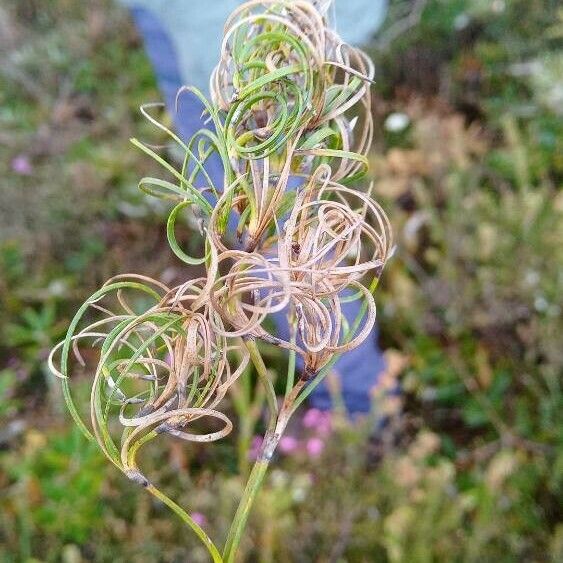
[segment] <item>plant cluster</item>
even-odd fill
[[[373,131],[370,96],[374,70],[370,59],[361,51],[344,44],[327,22],[331,1],[250,0],[235,11],[226,22],[220,60],[210,80],[211,102],[192,86],[178,92],[178,104],[184,96],[196,97],[203,106],[204,125],[191,139],[181,139],[151,115],[156,103],[143,106],[142,113],[177,144],[185,157],[178,170],[152,147],[136,140],[132,142],[162,165],[170,175],[169,179],[143,177],[139,188],[152,195],[176,202],[167,220],[167,234],[171,249],[186,264],[204,267],[203,275],[174,287],[140,275],[114,276],[79,308],[63,341],[51,352],[50,367],[61,378],[65,399],[77,424],[119,469],[173,509],[199,535],[215,561],[233,560],[253,501],[275,449],[293,412],[331,369],[339,355],[359,345],[371,333],[375,320],[374,290],[392,247],[389,221],[371,193],[357,188],[366,172]],[[225,437],[233,425],[221,408],[222,398],[251,360],[265,389],[270,413],[269,426],[221,556],[205,532],[189,514],[160,491],[139,468],[137,458],[140,448],[163,434],[191,442],[211,442]],[[290,356],[284,401],[280,406],[255,340],[262,340],[287,350]],[[93,354],[85,349],[87,343],[97,349],[90,396],[90,425],[84,421],[70,391],[72,368],[80,364],[85,371]],[[203,257],[189,256],[176,239],[176,224],[186,213],[198,223],[203,240]],[[360,315],[349,324],[341,312],[343,302],[361,301]],[[286,340],[269,328],[275,315],[284,317],[290,331]],[[218,158],[224,172],[220,182],[209,173],[209,163]],[[201,430],[210,419],[220,430]],[[304,368],[296,374],[297,358]]]

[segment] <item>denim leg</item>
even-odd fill
[[[173,117],[176,129],[180,137],[185,140],[189,139],[200,129],[205,126],[201,117],[203,106],[196,96],[188,92],[181,94],[176,105],[177,92],[183,84],[179,69],[178,60],[175,48],[165,28],[160,22],[157,16],[151,10],[139,7],[133,7],[131,13],[136,25],[143,38],[145,47],[156,75],[158,85],[163,95],[167,107]],[[221,185],[223,174],[221,160],[217,154],[213,154],[206,162],[206,170],[216,185]],[[203,179],[199,174],[196,183],[203,186]]]

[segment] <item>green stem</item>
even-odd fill
[[[270,421],[270,426],[266,434],[257,460],[251,472],[228,535],[223,553],[225,563],[233,563],[253,504],[262,484],[270,462],[281,437],[288,423],[293,401],[298,391],[287,397],[277,418],[273,416]],[[272,422],[275,426],[272,431]],[[295,388],[300,388],[299,383]]]
[[[247,418],[239,419],[240,426],[237,444],[238,462],[238,467],[240,475],[244,477],[244,476],[248,475],[249,467],[250,467],[248,457],[254,423]]]
[[[245,343],[258,373],[265,385],[270,411],[270,422],[257,460],[252,469],[230,529],[228,535],[223,552],[223,556],[226,563],[233,563],[247,522],[250,511],[263,482],[271,459],[291,415],[293,403],[303,385],[302,380],[295,386],[287,386],[285,398],[282,407],[279,412],[275,393],[256,343],[252,340],[247,340]],[[295,356],[290,358],[288,377],[293,383],[295,375]]]
[[[153,485],[149,484],[146,488],[151,494],[165,504],[183,520],[194,532],[205,546],[207,549],[214,563],[224,563],[222,558],[218,550],[212,541],[202,528],[191,518],[187,512]]]
[[[244,343],[250,355],[251,360],[257,372],[258,376],[266,391],[266,397],[272,418],[278,412],[278,408],[276,396],[272,381],[269,376],[265,365],[257,345],[253,339],[244,339]]]
[[[300,381],[285,399],[278,417],[272,417],[257,460],[251,472],[228,535],[223,553],[225,563],[233,563],[244,531],[251,508],[260,489],[271,459],[290,418],[294,401],[304,382]],[[272,431],[272,423],[276,425]]]
[[[227,539],[223,553],[225,563],[233,563],[235,558],[251,507],[261,486],[269,465],[270,459],[263,457],[256,461],[251,472],[244,492],[238,507],[232,524]]]
[[[296,352],[292,349],[289,353],[288,371],[287,375],[286,384],[285,396],[288,397],[293,387],[295,378],[296,360]],[[295,345],[296,339],[296,330],[295,323],[288,319],[291,332],[291,337],[290,341],[292,345]]]
[[[223,552],[224,561],[233,562],[248,518],[252,505],[264,479],[269,463],[279,439],[274,432],[277,420],[278,408],[277,400],[274,388],[257,345],[253,339],[244,339],[244,343],[250,355],[251,360],[256,370],[259,379],[265,391],[270,414],[270,420],[260,454],[252,469],[229,531]]]

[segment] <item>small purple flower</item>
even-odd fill
[[[20,154],[12,159],[11,164],[12,171],[16,174],[21,175],[28,176],[33,173],[33,168],[31,162],[27,156],[23,154]]]
[[[325,445],[324,441],[319,438],[314,437],[307,440],[306,446],[306,450],[309,456],[313,458],[319,456],[323,452]]]
[[[191,515],[192,520],[199,526],[202,527],[206,525],[207,523],[207,519],[205,515],[199,512],[193,512]]]
[[[285,436],[280,439],[279,448],[280,452],[287,455],[293,453],[297,449],[299,444],[296,438],[292,436]]]

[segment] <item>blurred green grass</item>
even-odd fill
[[[375,438],[372,418],[352,424],[335,415],[331,437],[313,435],[298,423],[291,430],[302,445],[312,438],[327,441],[323,453],[316,459],[303,446],[291,455],[281,456],[264,489],[244,549],[247,561],[560,561],[563,557],[561,510],[562,441],[561,334],[563,171],[560,79],[563,15],[553,1],[429,0],[418,24],[385,46],[386,31],[370,46],[380,73],[374,92],[377,139],[372,161],[376,187],[398,235],[398,254],[386,272],[378,303],[381,342],[389,352],[390,371],[374,394],[374,417],[388,421]],[[137,192],[136,183],[153,166],[129,145],[129,136],[151,137],[137,111],[139,104],[159,97],[148,60],[126,14],[106,0],[6,1],[0,8],[0,172],[2,176],[0,226],[0,561],[205,561],[206,555],[165,509],[123,480],[77,432],[62,409],[58,385],[46,372],[46,354],[62,333],[78,302],[109,276],[129,270],[172,280],[186,275],[167,249],[161,210]],[[223,538],[242,485],[235,437],[209,449],[168,444],[146,452],[147,471],[175,498],[204,516],[211,536]],[[406,2],[394,2],[390,17],[398,17]],[[388,393],[398,380],[403,390],[401,398]],[[393,128],[391,114],[401,114],[402,129]],[[273,365],[282,362],[267,350]]]

